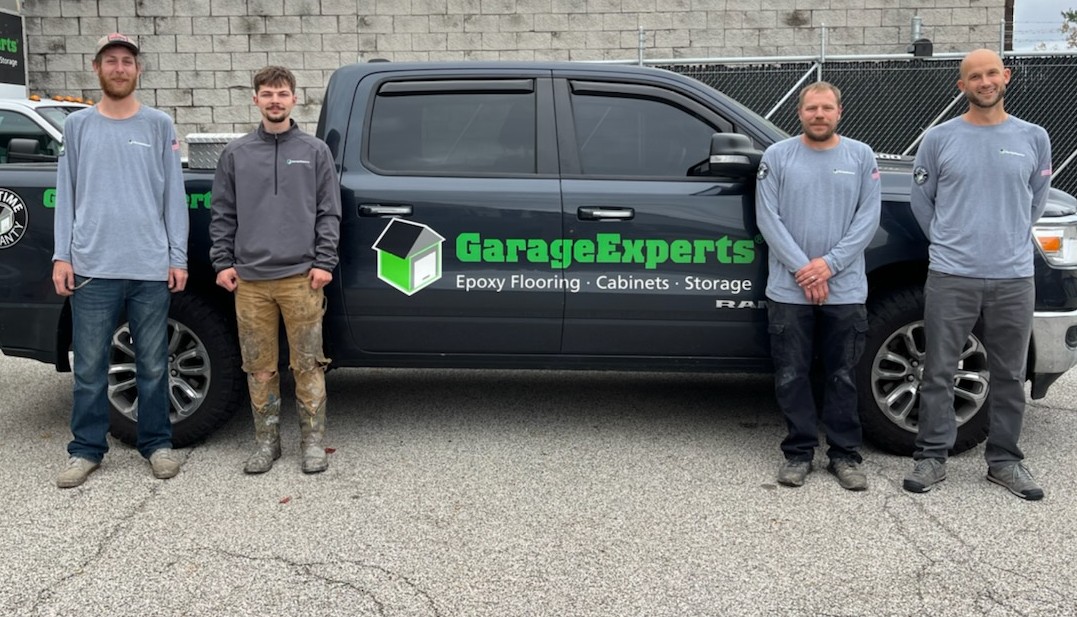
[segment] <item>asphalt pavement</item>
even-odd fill
[[[159,482],[135,450],[115,441],[101,468],[80,488],[59,491],[53,481],[66,459],[71,377],[40,363],[0,356],[0,615],[244,615],[509,617],[514,616],[804,616],[1077,616],[1077,465],[1077,375],[1064,377],[1046,398],[1031,404],[1022,441],[1031,468],[1048,493],[1042,502],[1024,502],[984,479],[983,447],[950,459],[948,480],[927,495],[908,494],[899,485],[911,461],[867,448],[868,492],[845,492],[825,470],[821,452],[804,488],[791,489],[774,484],[783,429],[768,376],[424,370],[338,370],[328,375],[330,470],[314,477],[300,473],[294,406],[285,405],[284,455],[269,474],[251,477],[240,471],[253,434],[245,409],[206,443],[181,451],[187,460],[179,477]]]

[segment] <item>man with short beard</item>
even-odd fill
[[[957,434],[954,406],[954,379],[963,348],[978,319],[983,321],[983,340],[989,363],[990,387],[982,413],[989,413],[989,432],[985,453],[988,479],[1024,499],[1041,500],[1045,493],[1023,464],[1024,455],[1018,445],[1025,406],[1023,384],[1034,309],[1033,225],[1045,209],[1052,171],[1050,140],[1044,128],[1006,114],[1004,100],[1011,74],[995,52],[983,49],[969,53],[962,61],[957,85],[970,103],[967,112],[926,132],[916,156],[910,207],[929,240],[929,268],[925,289],[925,363],[921,389],[914,469],[904,478],[903,487],[910,492],[926,492],[946,478],[946,460]]]
[[[301,471],[318,474],[329,467],[325,448],[326,396],[324,371],[329,362],[322,350],[322,321],[325,299],[324,290],[336,265],[341,211],[340,191],[332,155],[325,143],[301,131],[289,115],[297,101],[295,76],[285,67],[267,66],[254,75],[254,102],[263,117],[256,130],[227,145],[219,161],[212,190],[211,259],[217,273],[216,284],[234,293],[243,368],[247,375],[255,432],[255,447],[243,468],[249,474],[267,473],[281,454],[279,429],[280,377],[278,372],[279,322],[282,318],[287,332],[290,364],[295,380],[296,407],[301,431]]]
[[[138,45],[126,36],[115,32],[99,39],[92,64],[104,95],[94,107],[76,112],[67,117],[58,169],[54,229],[53,283],[57,294],[71,299],[74,361],[74,390],[68,463],[56,479],[60,488],[78,487],[99,465],[108,448],[109,404],[106,393],[112,335],[123,314],[131,327],[128,343],[135,349],[138,420],[137,445],[140,454],[148,459],[154,476],[163,480],[179,474],[181,462],[172,450],[168,374],[167,320],[171,293],[181,292],[186,285],[188,218],[178,144],[172,120],[164,113],[140,104],[134,94],[141,71]]]
[[[820,417],[826,432],[830,473],[836,475],[839,485],[848,490],[866,490],[868,479],[860,467],[862,438],[853,371],[863,348],[867,325],[866,309],[867,283],[863,253],[878,226],[881,206],[880,177],[871,147],[835,133],[842,111],[840,90],[827,82],[818,82],[802,89],[797,110],[804,133],[771,145],[764,154],[757,175],[757,224],[767,243],[769,273],[766,291],[777,401],[786,419],[788,434],[780,445],[785,459],[777,474],[778,483],[793,487],[801,486],[812,467]],[[809,373],[817,351],[826,374],[821,413],[817,412]]]

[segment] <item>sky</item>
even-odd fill
[[[1065,50],[1065,37],[1059,30],[1063,20],[1060,13],[1065,10],[1077,10],[1077,0],[1014,0],[1014,50],[1027,50],[1035,48],[1038,43],[1044,42],[1049,50]]]

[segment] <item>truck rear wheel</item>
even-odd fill
[[[174,447],[185,447],[204,440],[228,420],[241,403],[246,391],[246,379],[242,370],[237,338],[231,322],[223,312],[204,299],[189,293],[181,293],[172,297],[168,328],[169,371],[168,384]],[[125,321],[115,332],[112,339],[108,380],[108,397],[111,407],[110,419],[111,433],[126,444],[135,445],[137,438],[137,418],[138,400],[135,379],[134,353],[129,326]]]
[[[922,288],[908,287],[879,293],[868,302],[869,328],[863,356],[857,370],[858,394],[861,420],[865,438],[881,449],[900,455],[911,455],[914,450],[919,418],[919,392],[923,376],[923,360],[925,351],[923,322],[924,300]],[[986,351],[975,330],[970,336],[962,352],[955,380],[954,412],[956,416],[958,432],[952,452],[959,453],[973,448],[986,439],[988,432],[988,416],[985,403],[989,385]]]

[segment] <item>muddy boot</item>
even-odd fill
[[[324,402],[312,413],[301,404],[297,405],[302,437],[301,446],[301,454],[302,458],[301,469],[303,473],[310,474],[324,472],[328,467],[328,456],[325,450],[324,442],[325,426],[325,404]]]
[[[256,447],[245,463],[244,472],[248,474],[258,474],[267,472],[272,468],[274,461],[281,456],[279,429],[280,398],[273,386],[279,383],[279,376],[275,375],[269,382],[258,385],[269,390],[263,399],[267,403],[261,406],[255,406],[252,395],[252,413],[254,421]]]

